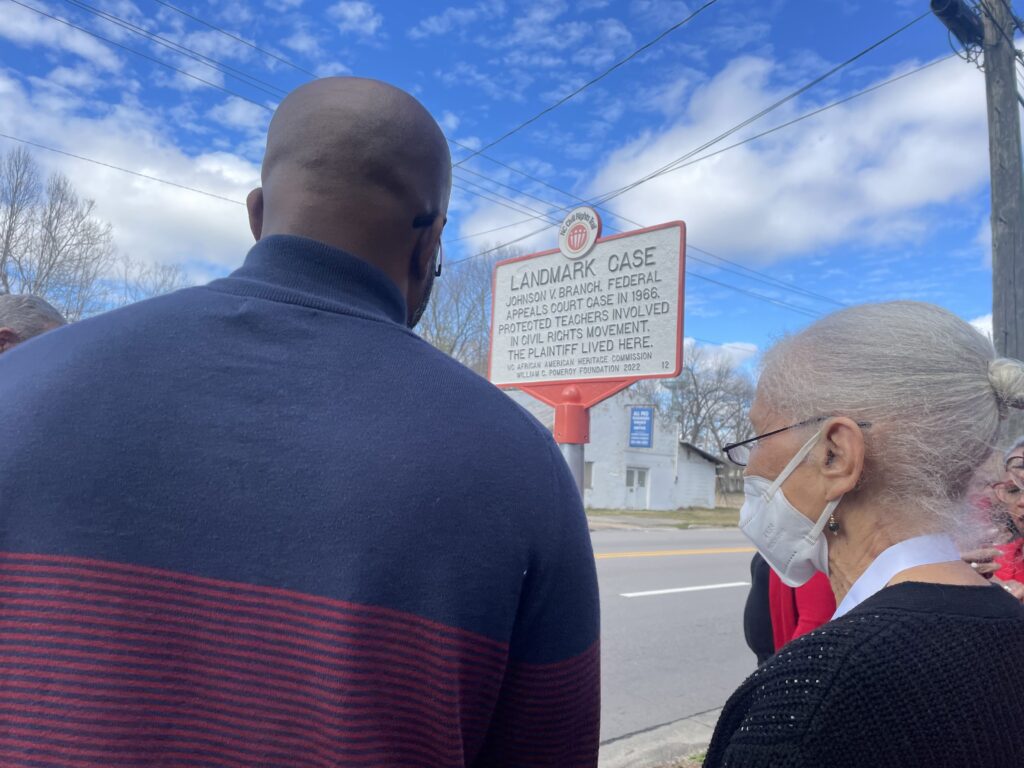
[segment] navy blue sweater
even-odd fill
[[[405,302],[389,278],[363,261],[314,241],[277,235],[259,242],[232,276],[57,329],[0,356],[0,763],[7,765],[259,765],[586,766],[596,764],[599,711],[598,604],[593,555],[578,493],[549,433],[502,393],[404,328]]]

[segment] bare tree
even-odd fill
[[[711,452],[720,453],[726,444],[746,439],[752,435],[748,415],[755,389],[752,377],[727,354],[713,351],[691,342],[685,347],[683,369],[680,376],[662,384],[669,396],[663,406],[669,417],[679,425],[681,439]],[[722,489],[732,493],[741,482],[738,474],[727,468]]]
[[[145,265],[127,256],[122,256],[119,265],[119,287],[111,298],[115,305],[122,306],[171,292],[189,286],[186,274],[180,265],[149,264]]]
[[[42,196],[38,168],[29,152],[20,147],[0,157],[0,287],[3,293],[13,293],[11,267],[31,238],[36,211]]]
[[[80,198],[67,176],[55,172],[42,184],[38,164],[27,150],[19,148],[0,156],[0,293],[27,293],[45,298],[70,321],[177,289],[187,284],[182,267],[174,265],[144,265],[125,256],[116,257],[111,226],[98,218],[94,201]]]
[[[492,297],[492,275],[495,262],[520,255],[520,251],[504,246],[485,257],[470,258],[445,268],[443,274],[435,283],[431,300],[421,319],[418,331],[425,340],[479,373],[485,376],[488,360]]]
[[[728,355],[690,342],[685,348],[683,370],[680,376],[663,384],[669,395],[665,407],[670,418],[679,424],[681,439],[719,455],[726,444],[753,436],[748,416],[755,389],[753,378]],[[719,491],[725,493],[734,493],[742,490],[742,470],[726,464],[719,478]]]
[[[103,279],[115,262],[111,226],[95,217],[95,202],[79,197],[68,178],[59,173],[51,174],[44,187],[38,181],[38,168],[30,154],[20,148],[6,155],[0,163],[0,245],[0,277],[5,292],[34,294],[45,298],[72,321],[106,308],[106,286]]]

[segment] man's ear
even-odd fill
[[[246,202],[250,227],[253,236],[256,241],[261,240],[263,225],[264,203],[263,192],[262,188],[257,187],[248,194]]]
[[[845,417],[839,417],[829,421],[825,429],[823,442],[825,450],[821,470],[828,486],[827,499],[831,501],[851,491],[857,486],[863,472],[865,446],[863,433],[857,422]]]
[[[410,276],[415,282],[420,282],[426,279],[429,273],[433,268],[433,259],[437,249],[439,234],[435,233],[434,227],[426,227],[419,231],[410,260]]]
[[[0,327],[0,353],[5,352],[17,345],[21,340],[17,333],[12,329],[8,327]]]

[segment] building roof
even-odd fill
[[[725,465],[725,462],[721,459],[707,452],[688,442],[680,440],[680,446],[684,447],[696,453],[708,461],[720,466]]]

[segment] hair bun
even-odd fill
[[[1000,406],[1000,411],[1005,415],[1006,409],[1011,408],[1024,409],[1024,363],[1018,360],[1009,358],[998,358],[990,362],[988,376]]]

